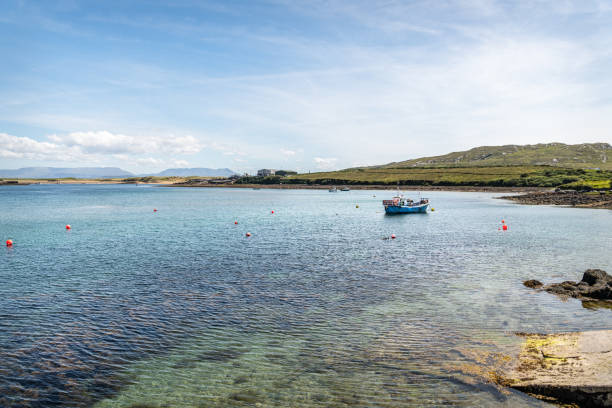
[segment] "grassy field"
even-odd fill
[[[383,168],[392,168],[456,166],[470,167],[479,166],[488,166],[546,165],[566,168],[599,168],[603,170],[612,170],[612,160],[608,160],[612,153],[612,146],[606,143],[595,143],[570,145],[559,143],[547,143],[549,144],[492,146],[481,146],[466,151],[454,152],[443,155],[413,159],[374,167]]]
[[[471,167],[458,166],[454,167],[412,167],[408,168],[378,167],[358,168],[329,172],[323,172],[293,175],[285,177],[278,176],[260,177],[244,177],[236,181],[236,184],[268,184],[317,185],[394,185],[399,184],[408,186],[499,187],[558,187],[583,191],[611,189],[612,171],[565,168],[550,166],[477,166]],[[74,178],[54,179],[19,179],[19,183],[26,183],[71,184],[150,183],[161,184],[190,183],[190,180],[197,181],[200,177],[135,177],[131,178],[78,179]]]
[[[496,166],[488,167],[479,166],[475,167],[463,167],[371,168],[348,169],[332,172],[324,172],[298,175],[284,178],[265,178],[259,182],[265,184],[273,184],[279,182],[290,184],[323,184],[327,185],[378,184],[393,185],[399,183],[403,185],[462,186],[496,186],[519,187],[561,187],[585,190],[596,189],[610,189],[610,179],[612,179],[612,171],[600,170],[589,170],[553,167],[549,166]]]

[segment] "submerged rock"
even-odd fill
[[[585,271],[580,282],[567,281],[560,283],[556,283],[548,285],[542,285],[541,282],[534,280],[525,281],[524,285],[528,287],[546,291],[552,293],[565,297],[571,297],[583,300],[597,300],[612,301],[612,276],[608,275],[605,271],[598,269],[590,269]]]
[[[231,394],[230,399],[238,402],[250,404],[255,404],[260,400],[261,396],[258,391],[247,389]]]
[[[231,360],[236,359],[242,355],[242,351],[233,349],[225,349],[223,350],[213,350],[202,353],[198,355],[198,359],[205,361],[213,361],[226,362]]]

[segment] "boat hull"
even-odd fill
[[[426,213],[429,205],[428,203],[426,204],[417,205],[409,206],[405,206],[385,205],[385,212],[388,214],[397,214],[420,213]]]

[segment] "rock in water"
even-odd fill
[[[605,271],[598,269],[589,269],[584,272],[583,276],[582,281],[587,283],[590,285],[594,285],[600,283],[610,283],[612,280],[612,276],[608,275]]]
[[[543,285],[540,281],[536,280],[528,280],[523,282],[524,286],[531,288],[537,288],[535,289],[542,287]]]
[[[584,272],[582,280],[578,283],[571,281],[567,281],[543,286],[539,281],[533,280],[525,281],[524,285],[531,288],[539,289],[565,297],[572,297],[583,300],[601,300],[612,301],[612,276],[608,275],[605,271],[598,269],[589,269]]]

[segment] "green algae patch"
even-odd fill
[[[577,332],[565,335],[543,335],[537,334],[527,335],[521,351],[520,358],[521,363],[518,368],[526,370],[532,369],[534,365],[538,365],[544,368],[549,368],[553,365],[558,364],[563,364],[567,363],[568,357],[559,351],[571,348],[576,347],[578,335]]]

